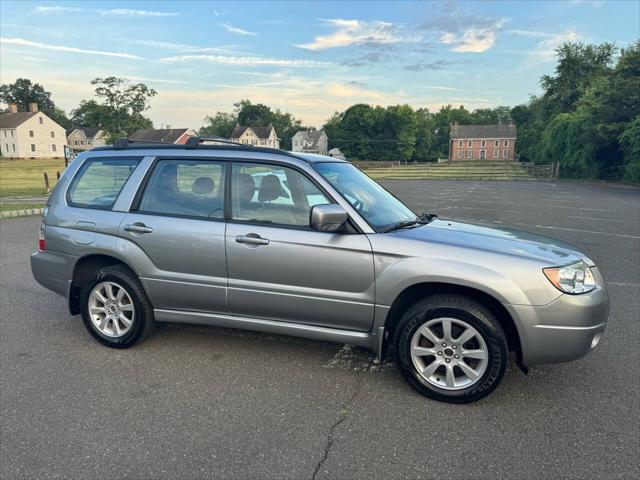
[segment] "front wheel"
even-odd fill
[[[507,363],[507,342],[501,326],[495,317],[486,307],[472,299],[458,295],[435,295],[419,301],[406,311],[397,327],[395,350],[398,364],[405,378],[412,387],[429,398],[450,403],[469,403],[485,397],[497,387],[504,375]]]
[[[82,288],[80,298],[82,319],[87,329],[97,341],[105,345],[114,348],[127,348],[150,334],[154,326],[153,309],[138,278],[128,268],[117,265],[102,268],[95,272]]]

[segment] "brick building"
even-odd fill
[[[451,126],[449,156],[449,161],[478,160],[515,161],[515,151],[517,135],[515,124],[489,125],[459,125],[455,124]]]

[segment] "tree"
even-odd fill
[[[222,112],[218,112],[214,115],[205,117],[206,124],[198,131],[198,136],[211,136],[216,137],[229,138],[235,126],[238,122],[236,115],[232,113]]]
[[[269,126],[272,121],[272,113],[270,107],[263,104],[253,104],[248,100],[242,100],[234,105],[237,115],[239,124],[245,126]]]
[[[619,138],[619,139],[624,156],[624,174],[623,178],[627,181],[636,183],[640,183],[640,115],[638,115],[627,127]]]
[[[111,77],[92,79],[91,84],[96,86],[95,95],[103,101],[99,104],[96,100],[82,101],[78,109],[72,112],[75,126],[82,126],[100,128],[107,132],[108,140],[112,142],[121,137],[125,137],[137,130],[143,128],[152,128],[152,122],[142,114],[150,108],[149,100],[158,93],[142,83],[130,84],[127,80],[111,76]],[[81,121],[86,123],[79,125]]]
[[[412,160],[419,162],[433,161],[433,147],[435,139],[435,125],[433,117],[427,108],[422,108],[415,111],[417,124],[415,149]]]
[[[0,101],[9,104],[16,104],[19,111],[29,111],[29,103],[35,103],[39,106],[37,108],[66,129],[70,127],[71,123],[63,110],[56,107],[51,97],[51,93],[45,90],[43,86],[37,83],[32,83],[31,80],[24,78],[19,78],[12,84],[4,84],[0,86]]]

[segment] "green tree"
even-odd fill
[[[73,122],[88,121],[83,126],[101,128],[107,132],[108,140],[112,142],[121,137],[126,137],[140,128],[152,128],[152,122],[142,114],[150,108],[149,100],[158,93],[142,83],[131,84],[127,80],[111,76],[92,80],[91,84],[96,86],[95,93],[101,102],[94,100],[85,100],[81,102],[79,108],[72,112]]]
[[[629,123],[627,127],[619,138],[624,157],[624,180],[636,183],[640,183],[640,114],[633,121]]]
[[[199,129],[198,134],[200,136],[211,136],[216,137],[229,138],[235,126],[238,122],[237,116],[233,113],[222,112],[218,112],[212,116],[210,115],[205,118],[205,125]]]
[[[45,90],[43,86],[37,83],[32,83],[30,79],[23,78],[19,78],[12,84],[4,84],[0,86],[0,101],[9,104],[16,104],[19,111],[29,111],[29,103],[38,103],[38,109],[62,126],[66,129],[70,127],[71,123],[64,111],[56,106],[51,97],[51,93]]]

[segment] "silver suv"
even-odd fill
[[[505,373],[510,350],[524,372],[529,365],[575,360],[599,344],[608,318],[609,300],[601,273],[587,256],[568,243],[517,230],[463,223],[413,211],[350,163],[323,156],[244,146],[212,145],[196,137],[183,146],[140,144],[125,140],[80,154],[63,173],[43,214],[38,251],[31,256],[32,273],[39,283],[67,298],[71,314],[80,313],[88,331],[102,344],[116,348],[128,348],[149,333],[156,322],[182,322],[248,329],[358,345],[373,350],[380,362],[387,352],[393,355],[407,382],[421,393],[436,400],[458,403],[477,401],[495,389]]]

